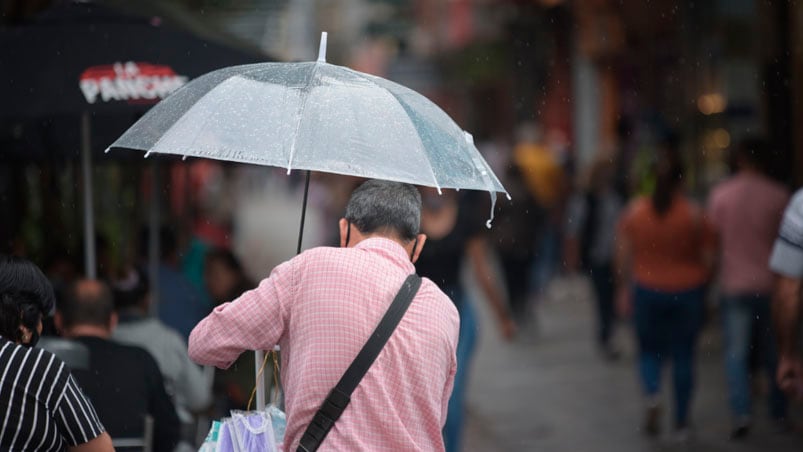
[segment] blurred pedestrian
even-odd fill
[[[98,418],[92,403],[88,400],[64,363],[49,352],[34,347],[41,333],[43,317],[50,315],[55,301],[52,287],[42,272],[30,261],[0,254],[0,398],[2,405],[0,412],[0,449],[6,451],[18,450],[31,451],[87,451],[108,452],[114,450],[111,440]]]
[[[114,300],[119,322],[112,334],[112,338],[121,343],[141,347],[150,353],[156,361],[163,376],[166,391],[173,401],[178,418],[188,431],[194,425],[194,414],[210,408],[212,401],[212,379],[206,377],[202,368],[190,361],[187,351],[187,343],[176,331],[163,324],[159,319],[148,315],[150,301],[148,280],[145,274],[138,269],[131,269],[125,277],[114,282],[113,287]],[[194,442],[194,438],[184,438]]]
[[[233,299],[238,295],[247,290],[254,287],[253,282],[248,278],[240,261],[231,250],[222,248],[216,248],[208,251],[205,257],[204,276],[205,285],[214,305],[217,306]]]
[[[756,353],[769,375],[769,396],[770,416],[779,426],[786,423],[786,401],[774,378],[777,365],[777,354],[771,325],[770,306],[773,283],[773,276],[767,264],[789,195],[785,187],[765,176],[760,159],[767,152],[762,141],[750,139],[741,143],[735,150],[736,175],[714,187],[709,199],[708,215],[718,232],[720,256],[719,286],[722,295],[721,306],[725,344],[725,356],[732,424],[731,438],[737,439],[747,436],[751,423],[751,389],[748,363],[753,343],[757,345]]]
[[[534,268],[527,268],[529,281],[528,290],[537,300],[542,296],[555,272],[560,252],[561,233],[566,195],[566,179],[563,166],[557,155],[557,151],[546,144],[539,126],[532,122],[525,122],[518,127],[518,142],[513,151],[513,159],[521,174],[527,190],[541,211],[539,216],[540,226],[528,233],[536,235],[534,253]]]
[[[79,280],[70,287],[56,313],[55,324],[64,336],[85,346],[89,352],[89,369],[73,369],[73,374],[94,404],[99,417],[113,438],[144,438],[146,414],[152,416],[154,423],[153,451],[171,452],[178,442],[180,432],[179,423],[174,406],[166,392],[163,378],[153,357],[143,348],[120,344],[110,339],[117,323],[111,292],[104,283],[93,280]]]
[[[416,263],[417,274],[433,280],[454,303],[460,316],[460,330],[456,354],[457,358],[457,368],[444,431],[444,443],[447,451],[459,451],[461,443],[466,389],[479,326],[471,299],[461,280],[461,268],[465,259],[471,265],[472,275],[492,309],[503,337],[508,340],[512,339],[516,330],[516,325],[507,309],[501,288],[497,286],[495,277],[489,261],[489,252],[483,218],[474,214],[472,195],[464,195],[459,199],[456,191],[445,190],[439,195],[433,188],[423,188],[422,196],[421,231],[427,235],[427,244]]]
[[[510,310],[520,328],[535,326],[534,313],[530,308],[528,297],[531,271],[533,267],[535,245],[543,224],[544,212],[538,206],[523,186],[518,169],[510,166],[505,179],[505,186],[512,197],[511,201],[499,203],[499,209],[490,232],[493,246],[499,258]]]
[[[456,368],[455,352],[458,340],[459,322],[457,310],[447,296],[430,280],[423,278],[419,289],[395,330],[347,403],[342,393],[334,388],[374,330],[404,281],[416,271],[414,265],[427,239],[420,231],[421,194],[412,185],[369,179],[352,192],[344,217],[339,222],[341,248],[315,247],[276,267],[257,287],[214,309],[193,331],[190,338],[190,355],[195,361],[224,368],[245,350],[266,350],[280,344],[282,352],[282,379],[287,411],[287,426],[283,450],[296,450],[303,437],[305,446],[319,433],[325,450],[443,450],[443,429]],[[335,428],[328,430],[334,420],[326,415],[336,416]],[[345,408],[340,417],[338,406]]]
[[[803,319],[803,306],[801,286],[803,282],[803,188],[795,193],[785,211],[778,235],[770,259],[770,268],[777,274],[772,308],[778,343],[779,361],[776,378],[781,389],[796,400],[803,400],[803,353],[800,340],[801,319]]]
[[[616,228],[623,202],[614,188],[614,164],[610,158],[602,157],[593,162],[589,170],[585,188],[573,196],[569,204],[566,232],[566,258],[567,266],[570,271],[576,271],[580,269],[590,277],[597,307],[597,344],[601,353],[606,359],[615,360],[619,358],[619,352],[611,342],[615,317],[614,295],[615,283],[612,269]]]
[[[255,286],[247,276],[239,260],[230,249],[216,248],[207,252],[205,257],[204,278],[207,290],[214,305],[218,306],[234,299]],[[254,386],[254,357],[252,353],[243,353],[226,370],[216,369],[214,388],[216,396],[216,412],[223,415],[228,415],[229,411],[235,409],[246,409],[250,394]]]
[[[158,268],[158,317],[166,325],[179,332],[184,340],[187,340],[192,329],[212,308],[206,296],[195,287],[182,272],[180,264],[179,244],[175,234],[168,226],[160,226],[159,233],[160,261]],[[146,263],[148,254],[149,230],[142,228],[140,235],[140,256]]]
[[[644,431],[652,437],[660,432],[660,412],[659,397],[662,363],[669,357],[673,364],[674,398],[674,426],[678,440],[685,440],[690,434],[689,413],[694,384],[694,367],[696,342],[703,322],[705,287],[710,278],[714,239],[714,230],[704,217],[702,210],[683,193],[683,175],[681,159],[674,139],[669,139],[659,152],[656,170],[656,185],[652,196],[636,198],[627,208],[620,221],[616,248],[616,266],[618,279],[617,304],[623,316],[633,312],[638,343],[638,366],[647,404],[644,421]]]

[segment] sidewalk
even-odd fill
[[[642,402],[633,358],[634,354],[631,332],[621,327],[616,339],[626,353],[618,363],[607,363],[597,354],[593,344],[593,307],[586,282],[576,279],[564,279],[553,284],[548,297],[539,308],[538,333],[527,334],[512,344],[503,343],[482,300],[476,299],[477,311],[482,314],[480,340],[469,387],[467,426],[463,449],[468,452],[505,451],[629,452],[660,451],[768,451],[781,452],[803,450],[803,437],[799,429],[793,434],[775,434],[766,420],[764,400],[756,400],[756,421],[750,436],[742,442],[729,441],[730,422],[718,326],[709,324],[702,336],[698,355],[697,388],[692,415],[695,428],[694,439],[683,446],[669,439],[671,407],[671,380],[665,371],[662,385],[664,398],[664,436],[652,441],[640,433]],[[793,417],[800,424],[801,410],[797,407]]]

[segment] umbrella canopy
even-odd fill
[[[391,81],[324,62],[323,54],[317,62],[293,63],[266,63],[236,66],[215,71],[194,80],[154,107],[112,145],[109,149],[121,148],[168,154],[203,157],[295,169],[314,170],[360,177],[385,179],[439,188],[475,189],[507,193],[475,147],[471,138],[442,110],[422,95]]]

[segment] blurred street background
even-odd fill
[[[470,387],[465,451],[488,451],[631,451],[636,452],[659,451],[795,451],[800,449],[801,434],[780,434],[774,431],[772,425],[761,419],[752,438],[740,443],[729,440],[730,420],[728,413],[721,336],[716,325],[710,325],[703,334],[700,343],[697,398],[694,404],[695,443],[678,443],[671,438],[668,421],[664,426],[665,433],[656,441],[644,437],[639,422],[644,404],[635,389],[638,379],[634,363],[635,353],[629,327],[624,326],[615,339],[626,347],[622,361],[612,364],[602,359],[592,345],[594,316],[593,296],[586,281],[574,277],[555,280],[542,306],[541,326],[535,338],[510,345],[499,339],[490,321],[481,324],[481,343],[475,359]],[[766,391],[760,384],[755,390],[758,397]],[[795,412],[798,420],[802,411],[798,408]],[[760,414],[767,409],[761,405]]]
[[[665,371],[660,434],[650,439],[644,433],[645,400],[636,370],[637,346],[630,320],[613,314],[612,300],[601,327],[592,278],[603,273],[589,270],[599,247],[610,272],[613,241],[629,201],[660,190],[664,155],[676,155],[683,193],[706,213],[713,189],[745,166],[737,151],[745,150],[754,169],[788,197],[803,181],[803,98],[803,2],[793,0],[141,0],[0,0],[0,251],[28,257],[47,273],[58,292],[80,276],[93,274],[113,284],[146,267],[153,284],[149,312],[186,338],[192,326],[216,305],[238,296],[295,253],[304,181],[300,172],[192,158],[186,160],[105,149],[154,104],[191,79],[225,66],[258,62],[315,61],[321,31],[329,32],[328,62],[393,80],[427,96],[473,136],[475,144],[511,194],[511,201],[499,196],[493,229],[483,232],[484,253],[516,328],[498,323],[475,274],[463,272],[480,331],[468,374],[462,450],[627,451],[680,450],[718,451],[801,450],[801,406],[790,404],[788,418],[770,420],[764,400],[770,386],[758,363],[764,353],[750,353],[751,385],[755,408],[750,435],[731,440],[740,425],[729,410],[719,282],[712,274],[705,282],[705,321],[698,340],[696,380],[689,424],[672,425],[671,377]],[[336,224],[358,179],[318,173],[312,176],[303,247],[338,244]],[[253,383],[253,357],[246,353],[232,370],[214,375],[214,407],[187,415],[185,439],[191,450],[203,436],[211,419],[246,405]],[[481,228],[491,208],[487,193],[460,194],[460,205]],[[617,199],[608,212],[588,199],[604,191]],[[697,236],[677,236],[679,244],[696,243]],[[593,280],[614,289],[614,276]],[[587,236],[602,237],[593,246]]]

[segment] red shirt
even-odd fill
[[[190,357],[198,363],[226,368],[245,350],[270,349],[278,343],[282,351],[281,379],[284,387],[287,418],[285,450],[295,450],[303,432],[326,396],[335,385],[374,330],[407,276],[416,271],[405,250],[396,242],[381,238],[368,238],[352,248],[317,248],[309,250],[275,268],[269,277],[234,301],[219,306],[192,331],[189,343]],[[442,431],[456,368],[455,352],[458,338],[459,318],[453,303],[433,282],[424,278],[420,289],[392,336],[352,395],[350,404],[321,445],[320,451],[365,451],[444,450]]]

